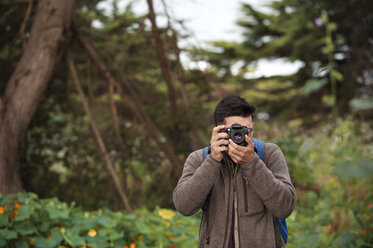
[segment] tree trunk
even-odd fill
[[[0,100],[0,194],[9,194],[19,192],[23,189],[19,174],[19,149],[27,131],[28,126],[52,75],[55,67],[60,58],[69,39],[67,35],[71,25],[72,16],[75,4],[75,0],[67,0],[63,1],[55,0],[39,0],[38,6],[34,22],[31,31],[30,37],[22,56],[8,82],[4,95]]]

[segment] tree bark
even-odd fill
[[[21,58],[9,80],[3,96],[0,101],[0,194],[10,194],[22,191],[22,185],[19,174],[19,149],[27,131],[28,126],[45,90],[64,49],[68,42],[68,36],[75,4],[75,0],[67,0],[63,1],[55,0],[39,0],[36,15],[31,31],[30,38]]]
[[[89,119],[92,132],[102,159],[108,171],[114,182],[115,187],[119,194],[124,205],[129,212],[134,212],[130,204],[127,196],[123,189],[118,176],[115,170],[111,160],[109,156],[105,145],[101,135],[94,120],[87,100],[81,86],[80,81],[77,74],[75,66],[70,54],[67,52],[67,62],[72,76],[74,81],[85,111]]]

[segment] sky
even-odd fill
[[[227,41],[242,41],[242,31],[236,22],[239,18],[243,18],[240,8],[242,3],[248,3],[263,11],[269,11],[264,5],[272,0],[163,0],[166,2],[170,16],[175,19],[184,21],[184,25],[192,35],[189,39],[179,44],[182,47],[195,46],[205,48],[209,46],[207,42],[220,40]],[[301,62],[291,63],[283,59],[269,60],[262,59],[257,62],[255,71],[246,74],[246,78],[254,78],[263,76],[282,75],[291,74],[295,72],[302,66]],[[136,13],[145,14],[149,11],[146,0],[135,0],[133,3],[133,8]],[[188,68],[196,68],[203,69],[208,66],[205,62],[196,63],[189,61],[187,56],[182,56],[184,66]],[[163,14],[164,10],[163,5],[161,0],[152,0],[156,13]],[[110,12],[112,0],[108,0],[99,5],[99,8],[103,8]],[[118,0],[118,5],[119,9],[124,9],[132,0]],[[159,26],[165,25],[167,19],[160,17],[156,19]]]

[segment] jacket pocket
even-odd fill
[[[244,205],[242,209],[244,210],[243,213],[245,215],[253,215],[258,214],[264,211],[265,211],[265,209],[264,204],[262,200],[252,187],[248,181],[243,177],[242,176],[243,194],[243,205]]]

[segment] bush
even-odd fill
[[[284,152],[290,166],[293,179],[297,192],[298,199],[296,209],[288,219],[289,233],[289,248],[310,247],[359,247],[364,248],[373,246],[373,176],[372,137],[371,128],[365,123],[355,122],[348,120],[340,121],[334,127],[314,130],[315,135],[311,137],[303,137],[304,143],[299,147],[297,156],[286,154],[290,145],[298,143],[292,138],[283,138],[282,142],[278,142]]]
[[[60,248],[67,247],[119,247],[123,248],[146,247],[197,247],[198,237],[199,218],[185,218],[171,210],[157,208],[154,212],[141,209],[132,214],[125,214],[121,212],[113,212],[108,209],[103,209],[93,212],[85,212],[71,204],[71,205],[61,202],[56,198],[46,199],[39,199],[34,193],[19,193],[19,194],[3,196],[0,199],[0,247],[12,247],[21,248],[26,247],[51,248],[56,247]]]

